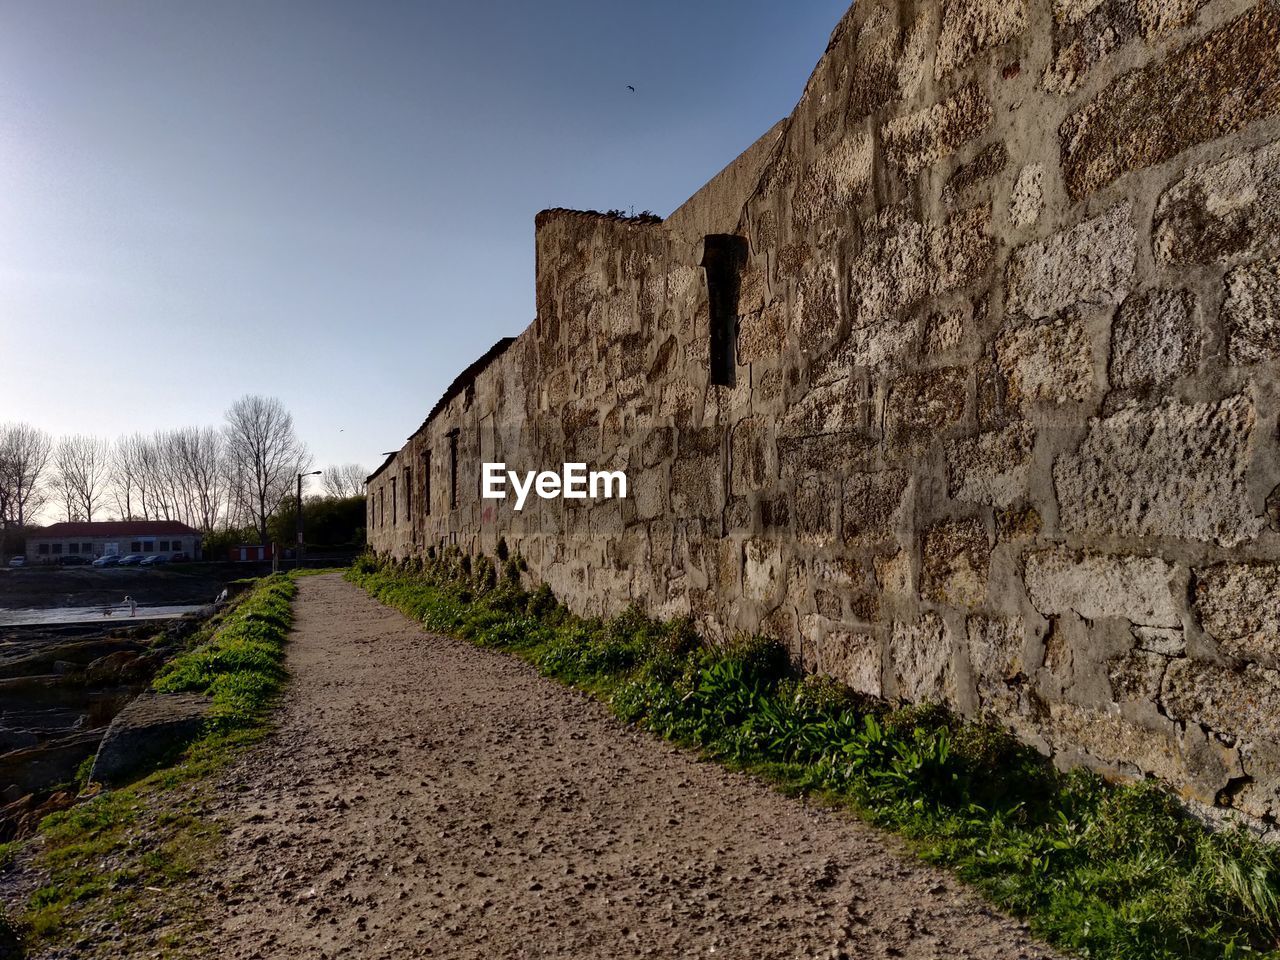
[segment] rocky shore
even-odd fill
[[[174,621],[145,623],[132,626],[83,625],[54,628],[9,628],[0,639],[0,843],[29,834],[45,815],[72,804],[82,765],[95,755],[113,719],[144,690],[165,663],[201,625],[205,616],[190,615]]]

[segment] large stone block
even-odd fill
[[[990,125],[992,117],[991,105],[976,84],[969,84],[949,99],[925,109],[892,120],[885,124],[881,131],[886,158],[909,178],[951,154],[962,145],[979,135]]]
[[[1232,364],[1243,365],[1280,360],[1280,259],[1237,267],[1226,278],[1227,294],[1221,316],[1227,334],[1229,359]]]
[[[912,576],[911,554],[902,549],[891,555],[878,555],[873,560],[877,585],[882,595],[897,602],[915,600]]]
[[[1159,697],[1164,672],[1169,662],[1168,658],[1148,651],[1136,650],[1110,661],[1108,667],[1108,675],[1111,685],[1113,699],[1117,702],[1156,702]]]
[[[870,327],[883,321],[898,311],[914,305],[934,289],[935,273],[930,264],[926,229],[903,204],[887,207],[863,224],[864,242],[850,268],[850,294],[856,322],[859,326]]]
[[[1018,703],[1017,688],[1027,680],[1023,657],[1025,645],[1025,626],[1021,618],[998,618],[971,614],[966,623],[969,658],[973,677],[981,704],[987,708],[1010,713]]]
[[[1196,571],[1195,605],[1205,631],[1217,640],[1226,652],[1241,658],[1260,661],[1271,666],[1280,665],[1280,563],[1222,563]]]
[[[871,473],[855,473],[844,478],[842,492],[842,536],[846,543],[866,546],[889,539],[907,504],[910,475],[903,470],[888,470]]]
[[[779,298],[769,301],[760,311],[742,316],[738,332],[738,361],[742,364],[754,363],[780,355],[787,345],[788,317],[785,301]]]
[[[1120,303],[1127,295],[1134,275],[1137,253],[1137,235],[1132,222],[1132,207],[1125,203],[1065,231],[1018,248],[1012,254],[1008,270],[1008,292],[1006,306],[1009,313],[1024,313],[1031,317],[1047,317],[1065,308],[1082,303],[1108,306]]]
[[[1254,151],[1197,167],[1166,190],[1158,202],[1153,238],[1156,257],[1166,263],[1187,264],[1208,263],[1237,257],[1280,254],[1280,142],[1274,142]]]
[[[1112,329],[1109,379],[1112,387],[1127,388],[1166,383],[1179,377],[1194,373],[1198,367],[1202,338],[1195,316],[1195,296],[1187,291],[1153,290],[1126,300],[1116,316]]]
[[[926,531],[922,540],[922,589],[926,598],[939,603],[974,608],[985,600],[990,567],[990,546],[985,527],[979,519],[972,518],[939,524]]]
[[[1213,140],[1280,111],[1280,60],[1275,51],[1280,32],[1280,10],[1269,0],[1264,0],[1231,23],[1163,59],[1121,76],[1063,122],[1060,131],[1064,179],[1069,195],[1081,199],[1129,172],[1164,162],[1191,146]]]
[[[692,431],[680,431],[680,451],[671,468],[671,505],[676,515],[691,517],[710,517],[718,515],[723,492],[721,457],[686,447],[686,437]]]
[[[835,343],[839,333],[842,315],[840,285],[834,266],[824,261],[810,260],[797,281],[795,317],[797,339],[801,350],[812,356],[818,356]]]
[[[1189,23],[1200,8],[1205,4],[1208,0],[1137,0],[1137,11],[1143,36],[1150,40],[1158,39]]]
[[[982,205],[961,211],[943,222],[926,229],[905,204],[895,204],[863,222],[863,244],[850,266],[850,292],[854,326],[880,336],[886,320],[919,303],[926,297],[968,285],[986,273],[994,253],[990,209]],[[875,343],[865,344],[864,352],[875,353]]]
[[[1168,715],[1175,720],[1202,724],[1207,728],[1224,734],[1274,743],[1280,740],[1280,672],[1254,664],[1234,670],[1192,659],[1178,659],[1170,662],[1162,683],[1162,702]]]
[[[732,429],[730,442],[731,460],[730,493],[741,494],[760,489],[770,482],[776,470],[774,459],[775,448],[770,441],[768,425],[762,418],[748,417],[738,422]]]
[[[864,583],[864,573],[862,567],[857,560],[849,558],[829,558],[816,557],[808,564],[813,581],[844,587],[858,585]]]
[[[641,461],[645,467],[652,467],[673,455],[675,435],[672,428],[664,426],[651,430],[646,433],[640,443]]]
[[[1073,613],[1085,619],[1124,618],[1136,624],[1161,627],[1179,627],[1182,623],[1175,565],[1161,558],[1078,552],[1054,548],[1029,552],[1025,557],[1025,582],[1030,599],[1037,610],[1047,616],[1059,616]]]
[[[1156,410],[1126,409],[1110,417],[1091,421],[1089,432],[1076,454],[1061,456],[1053,469],[1063,529],[1097,535],[1160,537],[1217,542],[1230,548],[1255,537],[1266,523],[1252,513],[1245,481],[1255,420],[1254,408],[1246,397],[1236,396],[1218,403],[1187,404],[1172,400]]]
[[[869,114],[878,110],[901,95],[903,91],[900,68],[903,34],[896,14],[883,7],[873,9],[858,29],[850,62],[852,68],[849,80],[850,99],[846,113],[846,122],[849,127],[855,126]]]
[[[927,322],[924,335],[924,350],[928,356],[935,357],[944,355],[961,347],[965,341],[965,334],[969,324],[966,310],[962,307],[954,307],[931,314]]]
[[[969,62],[980,53],[1010,40],[1020,34],[1027,27],[1027,13],[1025,0],[949,0],[942,7],[941,28],[935,60],[935,79],[940,79],[953,70]]]
[[[797,221],[802,224],[810,224],[843,212],[849,212],[866,191],[869,185],[872,170],[873,146],[871,137],[865,134],[856,134],[839,140],[815,159],[802,178],[793,198],[793,208]]]
[[[909,315],[881,319],[867,326],[854,325],[838,348],[812,364],[810,370],[811,386],[818,387],[840,383],[843,389],[850,390],[860,389],[861,385],[852,377],[864,369],[879,373],[893,374],[913,365],[918,353],[919,328],[915,318]]]
[[[1007,400],[1011,405],[1035,404],[1055,406],[1088,400],[1096,391],[1093,350],[1083,319],[1072,310],[1049,321],[1025,323],[1002,331],[996,342],[997,363],[1007,386]]]
[[[795,481],[793,507],[796,537],[800,542],[817,545],[828,545],[836,539],[839,510],[839,481],[834,477],[818,475],[800,477]]]
[[[1204,0],[1071,0],[1060,0],[1054,4],[1055,19],[1053,34],[1054,57],[1044,76],[1045,89],[1063,96],[1077,89],[1090,69],[1139,36],[1151,39],[1163,35],[1188,23]]]
[[[929,229],[929,259],[934,271],[934,293],[939,294],[967,286],[985,274],[992,261],[994,249],[992,234],[990,207],[977,206],[958,212],[940,225]]]
[[[956,500],[985,504],[998,507],[1007,507],[1026,494],[1036,431],[1027,422],[1018,421],[1004,428],[949,443],[947,448],[948,494]]]
[[[913,622],[894,622],[889,643],[891,660],[899,698],[914,703],[952,703],[955,698],[955,684],[952,666],[952,642],[943,620],[935,614],[929,613]]]
[[[749,599],[765,602],[775,599],[783,592],[785,585],[783,574],[784,569],[780,545],[775,541],[753,538],[744,543],[742,577],[744,595]]]
[[[660,468],[641,471],[632,478],[634,488],[628,494],[633,501],[637,520],[651,520],[662,516],[667,510],[668,485],[666,471]]]
[[[809,436],[779,436],[778,441],[778,457],[783,474],[797,476],[823,472],[842,471],[859,468],[872,459],[878,441],[875,436],[859,431],[843,431],[839,432]]]
[[[859,387],[856,381],[842,379],[813,388],[797,403],[791,406],[781,419],[780,432],[785,436],[809,436],[853,430],[866,430],[869,426],[870,400]]]
[[[881,641],[872,634],[846,630],[830,619],[822,616],[807,616],[802,619],[802,628],[813,652],[813,670],[837,680],[857,692],[877,697],[883,696]]]
[[[1224,786],[1231,772],[1220,759],[1197,770],[1190,769],[1172,729],[1165,723],[1154,728],[1128,721],[1117,710],[1104,711],[1067,703],[1050,703],[1045,731],[1057,750],[1079,750],[1089,755],[1094,761],[1128,776],[1154,776],[1179,785],[1185,785],[1193,778],[1202,785],[1196,794],[1211,803],[1216,789]]]
[[[966,409],[968,372],[961,366],[928,370],[900,377],[892,383],[885,408],[885,426],[888,441],[893,445],[922,443],[935,439],[939,431],[962,420]]]

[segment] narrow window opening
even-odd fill
[[[407,465],[404,469],[405,482],[404,486],[406,521],[408,523],[412,523],[413,515],[413,497],[412,468]]]
[[[385,527],[386,514],[385,511],[385,487],[379,487],[379,527]]]
[[[398,521],[397,479],[397,478],[391,478],[392,524],[394,527]]]
[[[715,385],[734,386],[736,382],[736,345],[741,271],[747,260],[747,243],[744,237],[726,234],[715,234],[705,236],[702,264],[706,274],[709,310],[709,364],[710,382]]]
[[[449,432],[450,454],[450,506],[455,509],[458,505],[458,444],[459,430],[455,428]]]
[[[427,449],[423,455],[424,501],[424,516],[429,516],[431,512],[431,450]]]

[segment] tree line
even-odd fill
[[[298,437],[292,416],[278,399],[247,394],[230,405],[220,426],[196,426],[122,436],[112,441],[82,433],[55,438],[29,423],[0,423],[0,525],[7,529],[27,527],[42,519],[81,521],[120,519],[181,521],[205,533],[252,528],[263,543],[269,542],[271,520],[292,497],[298,474],[311,471],[314,460],[305,443]],[[326,497],[336,499],[363,497],[366,471],[356,464],[328,467],[321,476]]]

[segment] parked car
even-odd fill
[[[58,563],[63,566],[82,565],[87,565],[92,561],[89,557],[78,554],[73,554],[69,555],[64,555],[59,558]]]
[[[187,562],[191,559],[188,554],[184,552],[176,552],[169,557],[169,561],[174,563],[181,562]]]
[[[26,566],[26,560],[25,556],[15,556],[9,559],[8,566],[11,567],[21,567]]]
[[[117,555],[112,554],[99,557],[92,562],[92,565],[96,567],[110,567],[118,565],[121,558]]]
[[[146,557],[140,561],[140,566],[155,566],[163,564],[167,562],[165,556],[161,555],[152,555]]]
[[[123,566],[139,565],[146,557],[142,554],[130,554],[121,557],[118,562],[118,565]]]

